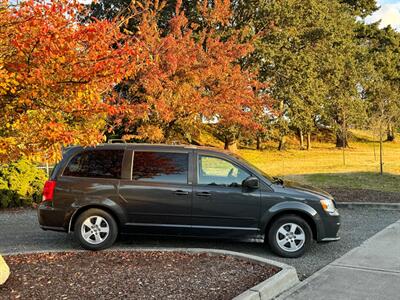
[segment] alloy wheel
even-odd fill
[[[276,234],[276,241],[279,247],[283,250],[289,252],[295,252],[299,250],[304,246],[306,238],[304,231],[302,227],[294,223],[284,223],[278,230]]]
[[[82,223],[81,230],[81,234],[83,239],[88,243],[96,245],[101,243],[105,241],[109,235],[110,227],[106,219],[100,216],[90,216]]]

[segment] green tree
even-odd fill
[[[362,58],[363,56],[362,50],[354,38],[353,29],[349,26],[347,33],[333,43],[333,46],[329,46],[324,57],[324,65],[321,74],[324,78],[327,88],[327,93],[324,106],[325,122],[333,128],[336,135],[336,147],[341,147],[345,148],[349,146],[348,139],[348,128],[352,125],[362,124],[366,118],[365,112],[366,108],[365,103],[362,99],[362,95],[360,89],[360,84],[362,80],[364,67]],[[347,27],[343,27],[343,32],[346,28]]]
[[[366,60],[368,64],[368,70],[364,85],[364,94],[369,106],[368,105],[369,122],[372,127],[377,129],[380,145],[380,167],[381,173],[383,173],[383,159],[382,154],[383,142],[385,131],[387,131],[387,139],[390,141],[394,140],[394,128],[399,125],[400,113],[400,68],[400,34],[389,27],[383,29],[379,29],[377,24],[363,26],[359,33],[359,38],[363,40],[368,50],[366,56]]]
[[[394,30],[390,26],[386,28],[377,30],[374,45],[370,51],[371,55],[371,61],[374,67],[375,73],[382,83],[388,87],[379,89],[383,92],[380,97],[385,99],[385,119],[387,131],[387,141],[395,141],[395,133],[400,125],[400,62],[400,33]]]
[[[236,1],[237,25],[248,22],[253,27],[254,33],[261,36],[256,43],[256,50],[250,61],[259,68],[261,80],[272,82],[269,91],[274,99],[278,100],[275,109],[277,118],[274,123],[279,133],[279,149],[284,149],[285,135],[289,134],[289,128],[295,129],[299,134],[301,142],[303,134],[307,134],[308,148],[312,147],[310,136],[317,122],[323,122],[334,130],[338,137],[338,146],[342,144],[348,125],[354,122],[362,104],[357,88],[359,77],[358,43],[355,39],[356,20],[353,14],[354,10],[350,5],[335,1],[299,0],[282,0],[256,1]],[[305,147],[302,141],[300,147]]]
[[[355,16],[363,17],[363,18],[369,15],[378,9],[376,0],[340,0],[340,3],[342,3],[349,6],[351,13]]]

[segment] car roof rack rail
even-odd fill
[[[106,142],[109,144],[120,143],[126,143],[126,141],[122,139],[110,139]]]

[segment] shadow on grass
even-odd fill
[[[350,172],[348,173],[319,173],[296,175],[291,175],[285,176],[286,178],[313,185],[323,188],[336,188],[359,189],[372,190],[386,192],[391,192],[400,193],[400,175],[387,173],[380,175],[379,173],[371,172]]]
[[[400,175],[390,174],[386,173],[382,175],[372,172],[351,172],[349,173],[319,173],[287,176],[286,178],[304,183],[324,189],[334,196],[335,199],[340,202],[370,202],[393,203],[400,203]]]

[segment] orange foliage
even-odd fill
[[[60,0],[47,1],[43,0],[37,1],[30,0],[21,2],[19,7],[11,7],[3,0],[0,5],[0,157],[4,159],[24,154],[29,155],[38,151],[49,150],[53,153],[59,152],[62,145],[75,144],[92,144],[100,141],[103,137],[107,107],[102,99],[102,94],[107,91],[126,74],[126,68],[134,51],[126,44],[121,44],[122,38],[118,25],[114,22],[94,20],[87,24],[79,23],[79,17],[85,14],[84,7],[76,1]],[[130,71],[134,71],[134,64],[129,64]]]
[[[84,7],[76,0],[54,0],[24,1],[17,7],[9,6],[8,1],[0,0],[0,159],[12,159],[22,154],[31,155],[40,151],[58,155],[61,146],[73,144],[90,145],[102,140],[106,129],[111,131],[118,127],[127,127],[126,133],[150,141],[165,141],[177,127],[185,134],[191,132],[205,121],[217,122],[219,126],[235,126],[257,129],[256,115],[263,112],[268,100],[259,93],[262,86],[256,79],[257,74],[242,69],[237,62],[253,50],[250,41],[244,41],[241,31],[233,29],[231,22],[230,0],[215,0],[212,7],[205,1],[199,1],[198,10],[202,17],[201,24],[190,22],[181,9],[179,0],[167,29],[158,27],[157,17],[165,2],[147,0],[139,2],[132,2],[132,18],[141,17],[136,31],[131,33],[124,28],[121,33],[120,24],[128,24],[129,20],[110,21],[97,19],[82,24],[81,19],[87,15]],[[117,83],[119,88],[110,94]]]
[[[202,16],[203,24],[196,24],[189,21],[182,10],[178,1],[174,15],[170,21],[168,29],[160,28],[157,23],[157,15],[164,6],[163,2],[154,4],[151,0],[140,6],[142,16],[136,32],[131,36],[132,43],[142,50],[140,66],[134,65],[137,70],[132,76],[121,84],[123,93],[113,99],[113,103],[119,103],[121,108],[115,114],[115,127],[122,126],[128,131],[135,131],[139,120],[139,127],[144,122],[160,128],[167,139],[176,128],[182,132],[187,133],[205,120],[218,122],[218,125],[228,126],[232,124],[256,129],[258,125],[254,118],[255,114],[260,113],[267,104],[267,98],[260,96],[259,90],[262,86],[256,79],[256,74],[249,71],[244,71],[238,63],[239,59],[244,57],[253,50],[251,41],[242,41],[242,31],[224,30],[228,25],[232,29],[231,19],[230,0],[217,0],[211,8],[207,1],[199,1],[198,10]],[[143,138],[151,140],[147,133]]]

